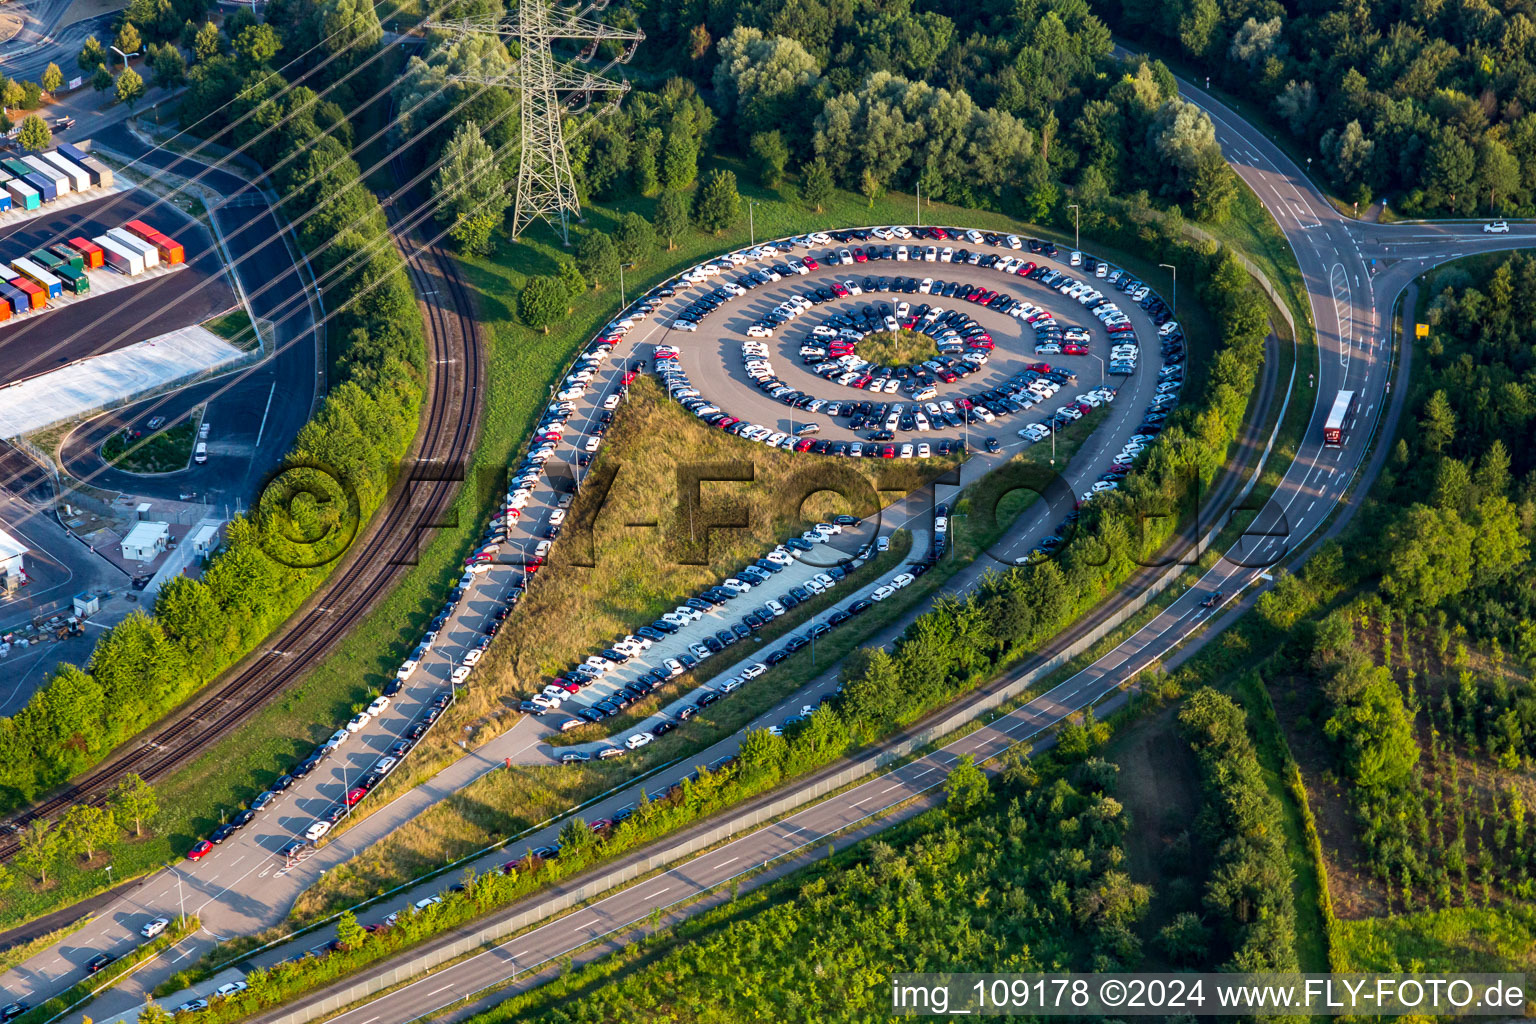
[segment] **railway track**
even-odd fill
[[[457,473],[430,471],[422,473],[402,472],[370,530],[349,554],[347,561],[306,604],[305,609],[266,645],[266,651],[172,716],[152,734],[132,741],[130,748],[7,821],[21,827],[34,820],[52,818],[75,803],[101,804],[121,779],[134,772],[150,782],[163,777],[230,732],[314,666],[377,604],[414,560],[421,529],[435,522],[458,491]],[[411,465],[446,468],[470,450],[479,428],[478,386],[484,367],[483,336],[472,315],[468,293],[449,254],[434,243],[407,257],[407,268],[425,314],[429,375],[424,427]],[[392,237],[404,254],[425,242],[418,227],[422,220],[398,213],[395,203],[387,207]],[[0,860],[10,859],[20,845],[12,834],[0,841]]]

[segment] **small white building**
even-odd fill
[[[217,549],[221,543],[217,524],[211,524],[205,523],[197,528],[191,539],[192,550],[195,555],[205,557]]]
[[[166,550],[170,534],[169,524],[164,522],[143,521],[136,523],[121,543],[122,556],[126,560],[145,562],[150,561]]]
[[[25,581],[24,560],[27,548],[21,541],[4,530],[0,530],[0,589],[12,590],[18,587]]]

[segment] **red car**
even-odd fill
[[[837,297],[848,297],[849,293],[848,289],[840,282],[835,281],[831,283],[831,288]]]
[[[1032,262],[1027,262],[1017,269],[1016,274],[1020,276],[1027,276],[1037,269],[1036,265]]]
[[[796,442],[793,450],[797,452],[804,452],[813,446],[814,440],[810,438],[805,438]]]
[[[880,454],[881,458],[887,459],[894,458],[896,454],[896,450],[894,446],[886,445],[881,450]]]
[[[192,847],[187,854],[187,859],[193,861],[198,861],[202,859],[210,852],[214,849],[214,844],[207,840],[201,840]]]
[[[727,416],[716,424],[718,428],[723,430],[741,421],[737,418]]]
[[[812,270],[813,271],[819,268],[819,262],[809,256],[806,256],[803,261],[808,270]]]
[[[945,240],[949,238],[948,234],[941,228],[934,227],[929,229],[930,237],[939,240]]]
[[[637,374],[633,371],[628,371],[621,377],[621,384],[627,386],[633,383],[637,376]]]
[[[536,556],[529,557],[525,565],[525,570],[528,575],[534,575],[545,562],[544,556]]]
[[[348,792],[345,797],[347,806],[354,806],[366,795],[367,790],[362,787],[355,787]]]
[[[862,248],[853,248],[852,254],[856,263],[862,263],[867,262],[868,256]]]
[[[1049,373],[1052,368],[1050,364],[1042,362],[1030,364],[1026,365],[1027,370],[1039,373]]]
[[[1064,354],[1071,355],[1085,355],[1089,354],[1089,347],[1080,343],[1066,343],[1062,346]]]

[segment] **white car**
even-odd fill
[[[1496,221],[1483,225],[1483,232],[1493,234],[1507,234],[1511,230],[1508,221]]]
[[[464,682],[468,677],[472,670],[472,666],[468,665],[461,665],[453,670],[451,677],[451,682],[456,685]]]
[[[414,909],[418,911],[423,910],[432,905],[443,903],[443,897],[434,895],[422,899],[417,901],[413,905]]]
[[[462,665],[471,667],[477,664],[484,653],[478,649],[472,649],[466,652],[462,660]]]
[[[626,748],[630,750],[635,750],[653,741],[655,737],[653,733],[647,731],[643,731],[632,735],[626,739],[625,744]]]
[[[380,696],[371,703],[364,713],[371,717],[376,717],[384,711],[390,704],[390,698],[384,696]]]
[[[322,819],[314,821],[306,830],[304,834],[306,839],[312,842],[318,841],[321,838],[332,828],[331,823]]]
[[[153,920],[145,925],[141,930],[141,935],[146,938],[153,938],[161,934],[168,926],[170,922],[168,918],[161,917]]]
[[[941,535],[947,533],[947,517],[943,516],[936,516],[934,522],[934,532]]]
[[[563,522],[567,515],[567,510],[560,508],[556,508],[550,514],[547,522],[551,525],[557,525]]]
[[[757,678],[766,672],[767,666],[761,663],[754,663],[742,671],[741,676],[744,680],[751,680]]]
[[[243,981],[235,981],[219,986],[215,991],[214,995],[221,997],[230,997],[248,989],[248,984]]]
[[[898,589],[904,588],[915,581],[915,577],[909,573],[903,573],[893,578],[891,585]]]
[[[922,294],[931,294],[934,283],[934,279],[930,277],[928,278],[924,278],[919,287],[919,292]]]

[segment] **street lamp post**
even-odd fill
[[[125,70],[128,66],[129,57],[138,56],[138,50],[131,54],[124,52],[115,45],[111,45],[109,48],[123,58],[123,65]]]
[[[919,177],[916,184],[916,226],[921,227],[921,182]]]
[[[755,246],[755,224],[754,213],[757,202],[748,198],[749,216],[749,244]]]
[[[1080,205],[1075,203],[1069,204],[1069,208],[1074,211],[1074,250],[1080,250]]]
[[[1101,384],[1104,382],[1106,375],[1104,358],[1089,353],[1099,364],[1101,368],[1101,379],[1100,377]]]
[[[621,261],[618,266],[620,281],[620,291],[621,301],[620,308],[621,314],[626,305],[625,294],[624,269],[633,269],[637,264],[633,263],[626,264]]]
[[[1173,315],[1177,317],[1177,268],[1173,265],[1164,263],[1159,265],[1160,268],[1170,269],[1172,276],[1171,306]]]

